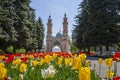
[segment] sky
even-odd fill
[[[36,9],[35,13],[36,15],[36,19],[39,17],[41,17],[42,21],[44,25],[45,30],[45,34],[46,36],[47,24],[47,23],[49,15],[51,15],[53,26],[52,25],[53,30],[52,28],[53,35],[54,37],[57,33],[58,32],[59,32],[61,28],[61,32],[63,30],[63,26],[62,24],[64,15],[66,12],[68,19],[68,28],[69,32],[68,34],[71,38],[72,32],[71,32],[73,29],[73,24],[75,24],[75,20],[74,22],[75,18],[74,20],[75,15],[79,14],[77,13],[78,11],[77,9],[79,4],[80,4],[82,0],[32,0],[31,4],[30,4],[33,9]]]

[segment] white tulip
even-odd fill
[[[55,70],[53,65],[49,66],[47,69],[43,69],[41,70],[42,76],[44,79],[51,78],[53,78],[55,76],[56,70]]]
[[[23,78],[23,74],[19,74],[19,79],[17,80],[25,80]]]

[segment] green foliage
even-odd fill
[[[88,10],[87,12],[88,7],[87,4],[88,6],[87,0],[85,0],[79,5],[79,9],[81,9],[81,12],[80,10],[78,14],[75,18],[76,20],[76,24],[73,26],[75,26],[72,34],[72,38],[76,45],[79,49],[82,48],[86,47],[87,44],[89,44],[88,40],[90,39],[86,39],[87,35],[87,28],[89,25],[88,20],[88,16],[87,18],[88,14]]]
[[[93,70],[91,70],[91,80],[101,80],[101,78],[100,77],[95,75],[95,71]]]
[[[71,52],[78,52],[78,48],[76,47],[74,42],[71,41]]]
[[[15,49],[24,47],[27,50],[33,49],[37,49],[38,47],[38,41],[41,47],[42,43],[43,45],[43,39],[44,39],[43,35],[44,35],[43,25],[41,21],[41,18],[39,21],[35,20],[35,10],[30,7],[30,2],[32,1],[28,0],[9,0],[11,1],[7,0],[3,0],[5,1],[0,1],[0,46],[4,51],[8,46],[13,45]],[[39,25],[40,30],[38,30],[39,34],[43,37],[38,36],[36,30],[37,32],[37,26]],[[39,38],[39,39],[36,38],[40,37]]]
[[[41,18],[39,16],[37,23],[36,33],[37,35],[37,41],[38,47],[37,47],[39,50],[42,49],[44,41],[44,29]]]
[[[26,52],[25,48],[19,48],[21,49],[16,49],[16,53],[25,53]]]
[[[13,46],[9,46],[8,48],[7,46],[7,50],[9,53],[13,53],[14,47]]]
[[[72,38],[75,40],[73,40],[78,48],[80,49],[83,48],[93,47],[103,45],[101,46],[106,46],[106,50],[107,49],[109,50],[108,46],[112,46],[118,43],[119,41],[120,43],[120,26],[119,24],[120,20],[120,16],[119,11],[120,13],[120,6],[119,8],[120,1],[118,0],[105,0],[101,1],[87,0],[83,0],[83,1],[79,6],[78,11],[79,9],[78,15],[74,18],[76,19],[76,23],[74,28]]]
[[[0,48],[0,54],[4,53],[3,52],[2,48],[1,50]]]
[[[17,40],[17,32],[14,27],[15,19],[17,19],[16,13],[13,5],[11,4],[15,1],[13,0],[11,0],[9,3],[9,0],[5,0],[1,2],[0,1],[1,6],[0,4],[0,28],[1,26],[0,33],[0,43],[3,49],[4,49],[8,46],[13,45],[13,42],[14,44]]]
[[[117,50],[119,50],[120,52],[120,41],[116,46]]]

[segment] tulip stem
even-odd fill
[[[96,64],[94,64],[94,65],[95,77],[96,75]]]
[[[101,67],[101,63],[99,66],[99,75],[100,77]]]
[[[109,74],[108,80],[112,80],[110,78],[110,67],[108,67],[108,72],[109,70],[108,76]]]
[[[117,61],[115,61],[114,64],[114,71],[117,76]]]

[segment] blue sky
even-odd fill
[[[71,37],[72,32],[71,32],[73,28],[73,24],[75,24],[74,18],[76,14],[77,16],[78,9],[77,11],[78,6],[82,0],[32,0],[31,5],[32,8],[36,9],[35,14],[36,12],[36,18],[41,17],[43,23],[45,28],[45,33],[46,35],[47,24],[46,26],[49,15],[51,15],[53,25],[52,29],[53,27],[52,31],[53,29],[53,36],[55,36],[57,32],[61,29],[62,31],[63,25],[62,25],[64,14],[65,12],[67,15],[69,24],[68,25],[69,34],[67,34]]]

